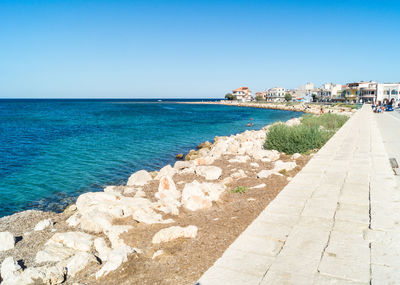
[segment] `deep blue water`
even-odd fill
[[[157,102],[157,100],[113,100],[0,100],[0,217],[26,209],[59,210],[74,201],[75,197],[84,192],[101,190],[104,186],[125,183],[130,174],[140,169],[155,170],[167,164],[174,164],[176,153],[184,153],[206,140],[212,140],[214,136],[228,135],[245,131],[250,118],[254,119],[254,129],[259,129],[265,125],[278,120],[285,120],[302,115],[294,112],[213,105],[177,104],[172,101]]]

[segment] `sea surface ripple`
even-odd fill
[[[214,136],[231,135],[250,129],[259,129],[266,125],[279,120],[285,120],[302,115],[295,112],[214,105],[178,104],[174,101],[160,102],[153,100],[142,102],[133,100],[0,100],[0,217],[28,209],[60,211],[84,192],[102,190],[105,186],[123,184],[133,172],[141,169],[156,170],[167,164],[174,164],[176,153],[186,153],[204,140],[212,140]],[[247,127],[248,122],[254,122],[254,127]]]

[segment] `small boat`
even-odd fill
[[[161,102],[163,100],[158,100],[158,102]]]

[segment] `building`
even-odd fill
[[[378,103],[380,100],[380,102],[384,103],[387,101],[391,101],[393,98],[397,103],[400,99],[400,83],[377,83],[376,90],[376,97],[375,99]]]
[[[270,89],[269,90],[268,88],[266,97],[267,101],[272,102],[284,102],[285,100],[286,89],[284,88],[279,87],[275,87]]]
[[[243,102],[248,102],[252,100],[252,91],[247,87],[241,87],[232,91],[232,95],[234,96],[235,100],[237,100]]]
[[[317,96],[319,101],[324,102],[330,102],[340,97],[342,89],[342,85],[338,84],[329,83],[325,83],[318,89]]]
[[[260,92],[256,92],[255,95],[255,99],[258,100],[266,100],[267,96],[267,91],[264,91]]]
[[[295,101],[304,102],[312,102],[313,100],[313,96],[311,95],[315,95],[315,97],[318,93],[318,89],[314,89],[314,84],[312,83],[306,83],[306,84],[301,86],[297,89],[293,90],[293,98]]]
[[[376,82],[371,81],[369,82],[361,81],[359,82],[348,83],[345,87],[342,94],[344,98],[344,100],[348,103],[356,103],[361,99],[363,98],[359,95],[361,95],[361,91],[364,90],[365,95],[364,97],[365,101],[368,97],[366,92],[370,92],[376,85]]]

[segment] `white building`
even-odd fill
[[[247,87],[241,87],[232,91],[232,95],[234,96],[236,100],[243,102],[248,102],[252,100],[252,91]]]
[[[382,103],[387,100],[387,101],[391,101],[393,97],[396,102],[400,100],[400,94],[399,96],[400,90],[400,83],[377,83],[376,86],[376,101],[381,101]]]
[[[279,87],[275,87],[270,89],[269,90],[268,88],[266,97],[267,101],[272,102],[284,102],[285,100],[286,89],[284,88]]]

